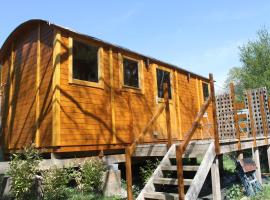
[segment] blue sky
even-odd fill
[[[228,72],[231,67],[240,66],[238,47],[250,40],[255,39],[257,30],[263,27],[269,28],[270,22],[270,1],[232,0],[224,0],[216,1],[212,0],[196,1],[185,1],[143,0],[129,1],[125,0],[89,1],[84,0],[68,1],[54,0],[39,1],[29,0],[21,1],[12,0],[1,2],[0,23],[0,46],[14,28],[24,21],[34,18],[39,18],[48,20],[52,22],[95,37],[123,46],[136,51],[171,63],[205,76],[211,71],[214,75],[218,86],[222,86]]]

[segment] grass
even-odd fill
[[[252,197],[251,200],[270,200],[270,185],[263,185],[263,191],[258,193],[258,194],[255,195],[257,196]]]
[[[69,196],[67,200],[120,200],[121,198],[116,196],[114,197],[105,197],[100,194],[86,193],[80,192],[74,189],[70,189],[69,193],[68,197]]]

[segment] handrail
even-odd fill
[[[194,134],[196,130],[199,126],[200,122],[205,112],[209,106],[212,100],[212,98],[210,95],[207,100],[208,101],[205,101],[201,109],[197,115],[193,123],[192,124],[191,128],[189,130],[185,135],[182,143],[181,144],[183,153],[186,149],[186,148],[191,140],[191,139]]]
[[[133,199],[132,186],[132,179],[131,158],[138,144],[145,134],[146,134],[162,113],[165,108],[166,114],[166,123],[167,127],[168,143],[168,147],[172,144],[171,129],[170,111],[169,104],[169,99],[168,84],[164,83],[163,87],[164,99],[164,103],[162,103],[152,117],[148,122],[145,127],[139,135],[131,145],[125,148],[126,168],[126,174],[127,190],[127,194],[128,200],[132,200]]]
[[[149,130],[150,128],[158,118],[165,108],[166,107],[165,103],[161,105],[160,106],[152,117],[147,124],[143,130],[138,137],[129,147],[130,149],[130,153],[133,154],[138,144],[143,137]]]
[[[182,163],[182,156],[186,149],[197,128],[199,127],[199,123],[203,117],[203,116],[212,101],[213,122],[214,124],[214,129],[215,149],[215,150],[218,155],[220,151],[219,140],[217,124],[216,111],[216,106],[215,97],[214,86],[213,75],[209,73],[210,85],[210,91],[211,89],[210,95],[207,100],[204,103],[196,117],[191,127],[185,136],[183,141],[180,145],[176,145],[176,152],[177,168],[178,188],[179,195],[179,199],[182,200],[185,198],[184,189],[183,166]]]

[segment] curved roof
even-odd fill
[[[112,47],[116,49],[117,49],[132,53],[150,60],[160,63],[164,64],[172,68],[177,69],[208,80],[208,78],[198,74],[185,69],[179,67],[173,64],[168,63],[158,59],[136,52],[124,47],[96,38],[95,37],[80,33],[68,28],[55,24],[52,23],[48,21],[40,19],[31,19],[21,24],[16,28],[13,31],[8,37],[3,44],[0,50],[0,59],[1,61],[4,54],[4,53],[13,39],[28,27],[32,26],[35,24],[43,23],[44,24],[55,27],[61,30],[67,31],[82,37],[85,37]]]

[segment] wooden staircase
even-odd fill
[[[170,148],[154,172],[141,192],[137,198],[137,200],[150,199],[161,199],[159,200],[179,199],[178,190],[178,180],[176,174],[177,174],[176,157],[176,143],[170,147]],[[191,158],[195,158],[204,155],[202,161],[199,165],[195,163],[196,164],[183,163],[184,178],[185,192],[185,199],[192,200],[197,199],[198,196],[209,171],[216,155],[215,150],[214,142],[202,145],[198,148],[199,145],[194,142],[187,147],[187,149],[191,149],[188,155],[183,155],[182,159]]]

